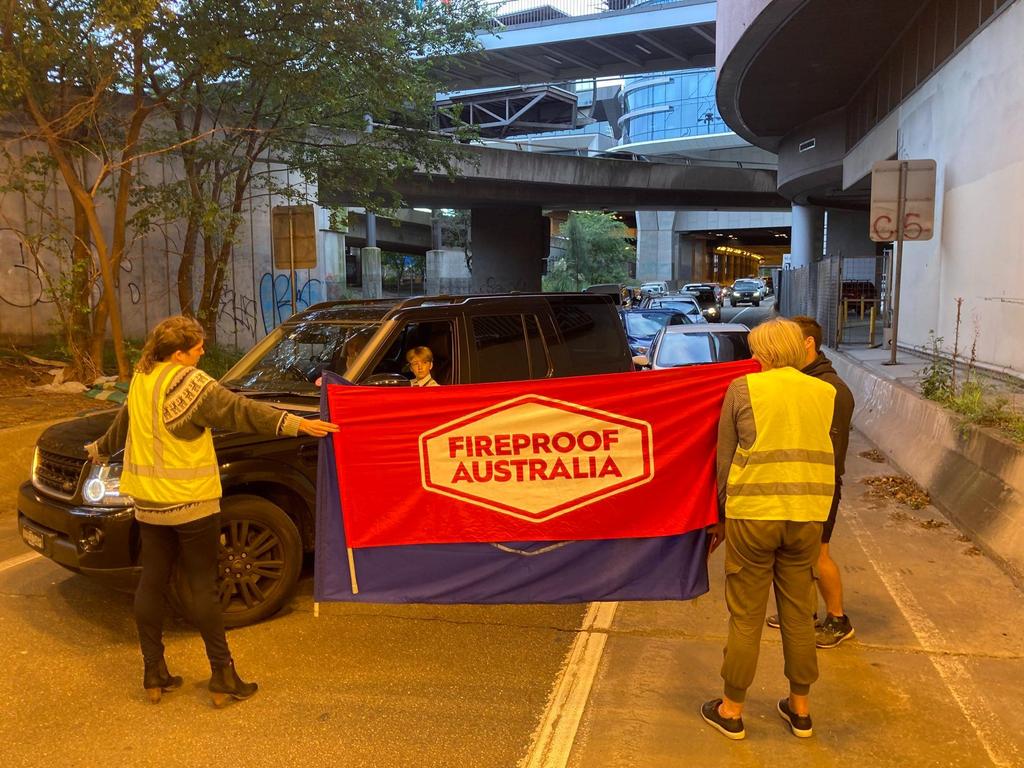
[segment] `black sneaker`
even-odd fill
[[[745,731],[742,718],[727,718],[722,716],[718,710],[723,701],[720,697],[706,702],[701,707],[701,716],[708,724],[715,728],[729,739],[738,740],[745,738]]]
[[[789,724],[793,735],[803,739],[812,736],[812,723],[810,715],[797,715],[790,709],[788,697],[780,699],[777,706],[780,716]]]
[[[774,614],[767,617],[766,622],[767,626],[771,628],[778,629],[780,628],[780,622],[778,614]],[[823,623],[816,613],[814,615],[814,625],[815,629],[819,629]]]
[[[855,632],[847,615],[839,617],[829,614],[816,633],[816,647],[825,649],[835,647],[845,640],[854,636]]]

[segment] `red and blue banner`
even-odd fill
[[[704,529],[716,520],[715,455],[718,418],[725,389],[734,378],[759,369],[755,362],[745,362],[673,370],[461,386],[401,389],[351,386],[335,375],[325,376],[321,408],[341,430],[321,444],[318,481],[316,599],[378,602],[562,602],[639,599],[686,599],[707,592]]]

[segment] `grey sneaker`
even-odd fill
[[[829,613],[816,634],[816,647],[825,649],[836,647],[845,640],[854,636],[855,632],[849,619],[845,614],[839,618]]]
[[[792,711],[789,705],[788,697],[779,700],[778,705],[778,711],[780,715],[790,726],[791,732],[796,736],[800,738],[807,738],[812,736],[812,723],[810,715],[798,715]]]
[[[771,628],[778,629],[780,628],[780,622],[779,617],[776,613],[767,617],[766,622],[767,626]],[[814,625],[815,629],[819,629],[823,623],[816,613],[814,615]]]
[[[725,718],[719,712],[719,706],[723,703],[721,697],[704,702],[701,707],[701,717],[709,724],[728,738],[734,740],[740,740],[745,738],[745,731],[742,718]]]

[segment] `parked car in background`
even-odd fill
[[[774,289],[773,278],[770,276],[766,276],[763,278],[761,278],[763,284],[764,284],[766,292],[765,294],[766,296],[774,294]]]
[[[640,292],[642,297],[662,296],[668,293],[668,287],[666,281],[652,281],[642,283],[640,287]]]
[[[741,324],[727,323],[713,327],[692,325],[667,327],[656,336],[647,355],[634,357],[634,362],[638,367],[656,370],[686,366],[743,360],[752,358],[748,342],[749,328]]]
[[[716,297],[714,289],[710,286],[699,284],[691,284],[684,287],[681,295],[691,295],[697,302],[700,307],[702,314],[707,321],[712,323],[721,322],[721,313],[718,299]]]
[[[652,297],[645,300],[642,304],[643,308],[654,308],[669,309],[679,311],[687,315],[693,323],[703,323],[707,322],[696,299],[692,296],[680,294],[669,294],[662,297]]]
[[[666,309],[626,309],[619,312],[630,348],[632,355],[646,355],[654,338],[663,327],[687,324],[692,322],[688,316],[678,311]]]
[[[750,278],[743,278],[735,281],[729,294],[729,304],[733,307],[743,303],[759,306],[760,302],[763,297],[763,284],[758,280]]]

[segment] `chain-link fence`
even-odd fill
[[[886,294],[889,259],[888,255],[861,257],[830,257],[801,268],[782,270],[777,291],[779,312],[784,316],[808,315],[815,318],[823,328],[823,342],[833,347],[844,344],[853,345],[880,346],[883,342],[883,318],[888,305]]]

